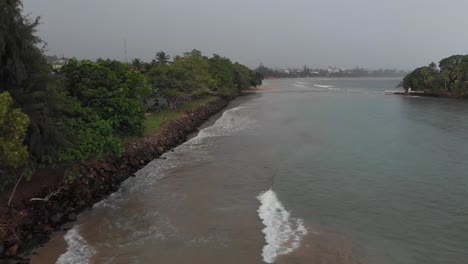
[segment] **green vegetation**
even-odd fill
[[[176,119],[188,111],[192,111],[216,99],[216,96],[205,96],[200,98],[199,98],[189,102],[182,103],[178,108],[173,110],[167,109],[160,111],[147,117],[144,122],[144,131],[143,135],[148,136],[152,135],[157,132],[161,125],[165,122],[171,121]]]
[[[414,91],[423,91],[430,94],[437,95],[451,95],[461,97],[468,97],[468,55],[455,55],[439,61],[439,67],[433,62],[428,66],[421,67],[416,69],[405,77],[400,85],[402,87],[407,91],[410,89]]]
[[[234,96],[241,90],[261,84],[262,76],[240,64],[232,62],[228,59],[217,55],[206,57],[197,49],[171,59],[164,51],[157,52],[154,59],[149,63],[136,58],[130,63],[101,59],[94,61],[71,59],[64,63],[48,64],[42,50],[37,46],[43,43],[34,33],[39,19],[32,20],[22,15],[21,0],[0,1],[0,125],[0,190],[10,185],[25,172],[36,167],[67,166],[76,162],[113,153],[119,155],[123,139],[152,135],[164,121],[175,119],[183,113],[194,109],[219,96]],[[148,112],[153,113],[145,118]]]
[[[26,130],[29,124],[29,117],[17,109],[12,108],[13,100],[8,92],[0,93],[0,160],[2,161],[2,165],[0,168],[0,189],[6,185],[13,183],[16,179],[16,171],[18,168],[26,165],[29,155],[26,146],[22,143],[26,134]]]

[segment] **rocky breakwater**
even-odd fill
[[[126,145],[120,156],[111,156],[104,159],[85,162],[76,166],[78,174],[74,180],[64,180],[58,185],[45,187],[31,199],[25,200],[11,208],[2,209],[2,221],[0,221],[0,260],[5,259],[18,263],[29,263],[28,255],[30,251],[48,241],[52,232],[60,230],[63,224],[77,219],[77,214],[86,209],[90,208],[96,203],[119,189],[120,184],[148,163],[158,157],[166,151],[186,141],[188,135],[192,133],[209,118],[227,106],[228,100],[219,98],[191,112],[186,113],[177,119],[163,124],[158,133],[150,137],[143,138]]]

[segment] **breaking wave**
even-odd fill
[[[315,87],[324,88],[333,88],[336,86],[328,85],[324,85],[314,84]]]
[[[232,135],[244,130],[252,124],[253,124],[253,120],[238,113],[245,107],[239,106],[225,111],[222,115],[213,125],[208,127],[201,130],[198,135],[187,142],[186,144],[190,145],[197,144],[201,143],[204,139],[213,137],[226,136]]]
[[[68,245],[67,252],[61,255],[58,259],[56,263],[59,264],[84,264],[88,263],[90,259],[96,252],[86,241],[79,233],[79,226],[75,226],[75,227],[69,230],[66,234],[64,238]]]
[[[296,249],[299,248],[301,240],[307,233],[307,231],[303,224],[303,219],[290,218],[290,212],[286,211],[282,204],[278,199],[276,193],[271,188],[257,197],[261,204],[258,211],[259,216],[265,226],[265,227],[262,231],[265,235],[266,244],[263,248],[262,255],[264,262],[269,263],[273,263],[278,256],[290,253]]]

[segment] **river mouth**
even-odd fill
[[[204,126],[196,136],[148,165],[121,185],[121,189],[79,216],[76,225],[40,250],[32,259],[34,263],[309,263],[343,263],[414,264],[463,263],[468,256],[465,245],[468,238],[466,230],[468,189],[466,152],[468,139],[468,113],[465,101],[425,98],[413,98],[384,95],[384,91],[393,88],[401,80],[393,79],[356,79],[350,80],[301,79],[297,80],[268,80],[270,89],[237,99],[214,121]]]

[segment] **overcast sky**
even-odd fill
[[[292,67],[306,65],[314,67],[338,66],[348,68],[358,66],[369,68],[391,68],[410,69],[455,54],[468,54],[468,0],[462,0],[242,0],[31,0],[23,0],[25,12],[42,17],[42,24],[39,28],[39,34],[48,44],[49,53],[69,57],[95,59],[100,57],[124,60],[124,39],[127,40],[128,60],[136,57],[146,60],[152,59],[157,51],[163,50],[172,55],[197,48],[207,55],[216,53],[253,67],[263,64],[273,67]]]

